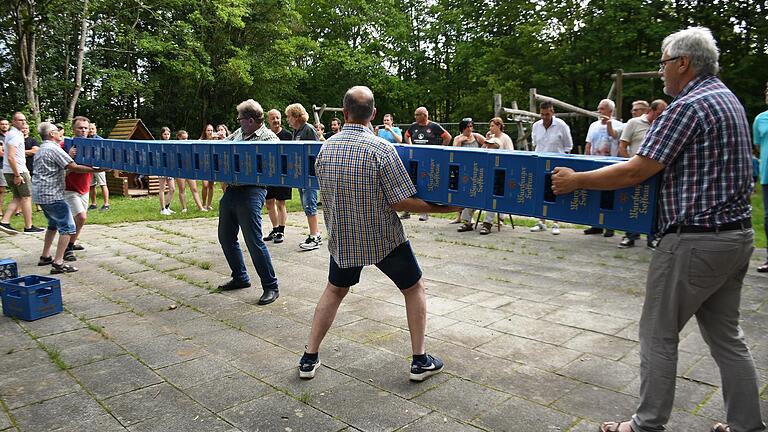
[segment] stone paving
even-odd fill
[[[617,250],[618,239],[583,235],[579,229],[564,229],[560,237],[506,227],[488,236],[458,232],[443,219],[404,222],[427,280],[429,303],[427,349],[446,360],[446,371],[421,383],[408,382],[409,343],[402,295],[375,267],[364,271],[361,284],[348,295],[320,352],[323,365],[313,381],[299,381],[295,367],[308,335],[314,306],[326,283],[327,248],[303,253],[296,247],[305,234],[303,215],[291,214],[285,244],[269,245],[281,286],[281,297],[270,306],[256,306],[260,288],[216,294],[212,288],[228,279],[228,268],[216,240],[216,219],[86,227],[78,273],[61,277],[66,312],[31,323],[0,317],[0,430],[39,431],[394,431],[595,431],[600,420],[627,418],[636,406],[639,386],[637,334],[646,269],[652,252],[644,248]],[[718,372],[693,321],[681,333],[676,401],[669,431],[707,431],[713,421],[725,420]],[[754,272],[765,252],[756,251],[743,291],[743,324],[764,384],[768,381],[768,316],[765,309],[767,278]],[[16,258],[23,274],[35,273],[42,238],[22,235],[0,237],[1,255]]]

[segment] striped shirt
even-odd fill
[[[64,199],[66,166],[74,161],[58,144],[52,141],[46,140],[42,144],[33,159],[33,169],[34,175],[32,179],[32,200],[38,204],[51,204]]]
[[[406,236],[400,220],[391,205],[415,195],[416,190],[394,147],[387,141],[374,135],[371,130],[361,125],[347,123],[341,131],[330,138],[324,143],[317,157],[315,165],[324,209],[323,213],[329,239],[328,243],[329,251],[340,268],[358,267],[377,263],[384,259],[392,250],[406,241]]]
[[[665,166],[660,191],[658,228],[661,233],[673,225],[695,225],[712,227],[751,217],[750,196],[754,187],[752,176],[751,148],[748,122],[743,107],[733,93],[716,76],[706,75],[695,78],[687,84],[662,114],[652,124],[637,154],[653,159]]]

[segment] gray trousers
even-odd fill
[[[753,249],[753,231],[748,229],[714,233],[665,235],[654,252],[647,279],[645,299],[639,329],[641,365],[640,404],[630,424],[635,432],[662,431],[670,416],[675,394],[679,333],[690,318],[695,314],[701,334],[720,370],[727,422],[733,432],[765,431],[760,412],[758,379],[752,357],[739,324],[741,288]]]

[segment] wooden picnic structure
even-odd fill
[[[143,181],[145,188],[135,188],[134,183],[137,173],[131,173],[115,170],[107,171],[107,183],[110,195],[117,195],[131,197],[136,197],[159,194],[159,182],[157,176],[145,176]],[[148,129],[140,119],[119,119],[107,138],[111,139],[142,140],[154,140],[154,137]]]

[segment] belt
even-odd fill
[[[731,222],[724,224],[710,227],[697,225],[671,225],[664,233],[664,235],[676,233],[706,233],[726,231],[741,230],[752,228],[752,224],[751,219],[741,219],[743,220]]]

